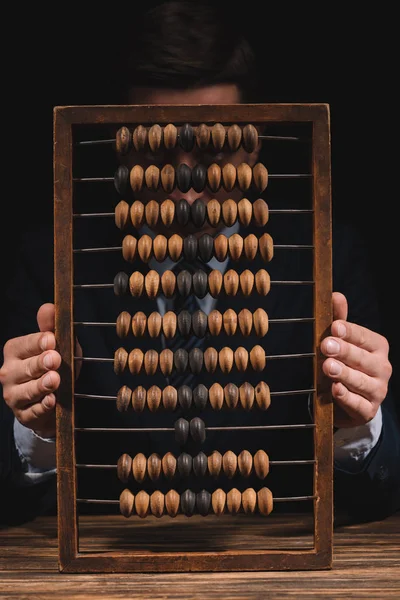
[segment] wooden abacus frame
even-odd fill
[[[325,104],[251,104],[253,105],[79,106],[54,107],[54,249],[55,271],[56,337],[62,360],[60,371],[61,385],[57,394],[57,471],[59,570],[65,572],[136,572],[296,570],[331,569],[332,553],[333,503],[333,408],[329,384],[321,369],[323,358],[319,350],[320,341],[327,334],[332,318],[331,298],[332,290],[330,125],[329,106]],[[207,552],[134,552],[80,552],[76,495],[76,476],[74,430],[74,348],[73,313],[73,172],[74,128],[87,125],[128,124],[133,122],[138,123],[228,122],[233,123],[310,123],[312,131],[313,200],[314,288],[314,389],[314,441],[315,455],[314,478],[314,547],[310,549]]]

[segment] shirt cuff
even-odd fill
[[[364,425],[351,428],[340,428],[335,432],[333,437],[334,445],[334,459],[337,466],[352,472],[357,472],[361,470],[366,459],[379,440],[382,430],[382,411],[380,406],[377,412],[373,419]]]
[[[53,471],[56,467],[56,449],[55,438],[43,438],[38,435],[32,430],[21,424],[18,419],[14,419],[14,426],[13,424],[15,445],[26,472],[31,473],[41,473],[49,471]]]

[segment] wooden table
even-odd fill
[[[336,523],[334,533],[334,557],[332,570],[315,571],[160,574],[67,574],[59,573],[56,518],[52,516],[42,517],[23,525],[0,530],[0,598],[23,600],[27,598],[60,600],[65,597],[69,600],[101,598],[182,599],[208,599],[227,598],[237,600],[260,598],[366,598],[373,600],[388,598],[400,599],[400,512],[382,521],[364,524],[340,525]],[[84,515],[79,518],[83,544],[92,550],[97,547],[115,547],[115,542],[122,543],[118,534],[122,517],[114,515]],[[281,539],[293,538],[293,531],[308,543],[311,524],[308,515],[292,515],[288,526],[288,516],[278,515],[271,520],[272,533]],[[143,519],[143,526],[152,528],[151,541],[155,549],[160,541],[154,533],[160,529],[161,519],[156,526]],[[257,525],[253,525],[247,533],[250,543],[257,538]],[[202,525],[199,529],[207,534],[205,520],[199,517]]]

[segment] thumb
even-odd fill
[[[55,308],[54,304],[50,303],[46,303],[41,305],[37,313],[37,321],[39,328],[40,332],[46,331],[50,331],[55,332]]]
[[[343,320],[347,320],[348,312],[348,305],[346,297],[341,293],[337,292],[333,292],[332,297],[333,316],[333,320],[337,320],[339,319]]]

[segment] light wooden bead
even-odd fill
[[[144,173],[145,182],[148,189],[153,191],[157,191],[159,187],[160,181],[160,169],[155,165],[149,165],[146,169]]]
[[[228,162],[222,169],[222,180],[224,189],[228,192],[232,191],[235,186],[236,182],[236,169],[234,165]]]
[[[136,151],[140,151],[144,150],[147,144],[148,133],[146,128],[142,125],[138,125],[134,130],[133,132],[132,139],[134,147]]]
[[[176,313],[172,311],[167,311],[162,318],[162,326],[164,335],[167,339],[171,339],[175,336],[176,332],[177,324],[177,320]]]
[[[252,179],[252,170],[248,163],[242,162],[244,163],[239,164],[237,168],[237,180],[240,190],[244,192],[248,191],[251,185]]]
[[[144,287],[144,277],[142,273],[138,271],[134,271],[131,275],[129,279],[129,284],[130,292],[133,297],[139,297],[142,295]]]
[[[209,331],[212,336],[218,336],[220,333],[222,328],[223,320],[222,314],[217,310],[215,309],[209,313],[208,318],[208,327]]]
[[[158,365],[158,355],[157,351],[153,349],[148,349],[150,350],[147,350],[144,356],[144,363],[145,371],[147,375],[154,375],[156,372]]]
[[[238,317],[238,321],[240,330],[243,336],[247,337],[251,334],[253,323],[253,317],[252,312],[245,308],[239,312]]]
[[[117,205],[115,209],[115,223],[118,228],[122,230],[126,228],[129,223],[129,206],[127,202],[122,199]]]
[[[219,165],[214,163],[208,167],[207,172],[207,181],[208,185],[212,192],[216,192],[220,189],[221,183],[221,169]]]
[[[220,452],[215,450],[208,457],[208,470],[210,475],[215,478],[218,478],[219,475],[222,467],[222,456]]]
[[[237,316],[236,312],[232,309],[228,309],[224,312],[223,317],[223,321],[224,329],[227,335],[233,335],[236,333],[237,325]]]
[[[165,477],[170,480],[174,478],[176,472],[176,468],[177,462],[175,457],[170,451],[163,456],[162,461],[162,470]]]
[[[205,368],[206,368],[207,372],[211,373],[215,373],[218,363],[218,353],[216,349],[211,347],[208,347],[205,351],[203,356]]]
[[[239,471],[241,476],[246,478],[250,476],[252,470],[253,462],[253,458],[250,452],[244,449],[238,456],[238,465]]]
[[[210,142],[211,132],[209,126],[203,123],[198,126],[195,130],[195,136],[196,142],[198,147],[203,150],[207,148],[208,147]]]
[[[260,269],[255,276],[255,283],[258,294],[265,296],[269,293],[271,284],[270,281],[270,276],[268,272],[264,269]]]
[[[229,373],[232,369],[234,361],[234,354],[232,349],[228,347],[224,347],[219,353],[219,364],[220,368],[223,373]]]
[[[118,390],[117,396],[116,403],[117,410],[122,413],[127,412],[132,408],[131,400],[132,396],[132,390],[128,386],[124,385]]]
[[[212,142],[214,147],[218,152],[222,150],[225,142],[226,133],[225,128],[221,123],[215,123],[211,129],[211,134]]]
[[[227,134],[228,144],[231,150],[231,151],[236,152],[239,148],[242,141],[242,129],[236,124],[232,124],[228,129]]]
[[[254,456],[254,467],[256,474],[259,479],[264,479],[268,475],[269,471],[269,458],[264,450],[258,450]]]
[[[224,390],[224,398],[226,406],[230,409],[235,409],[237,406],[239,398],[239,392],[238,388],[235,384],[231,383],[229,383],[225,385]]]
[[[216,381],[209,389],[209,398],[210,404],[214,410],[221,410],[223,406],[224,398],[224,391],[221,385]]]
[[[155,124],[150,127],[148,134],[148,141],[151,151],[155,153],[158,152],[162,144],[163,138],[163,133],[162,129],[159,124]]]
[[[213,269],[209,275],[208,281],[209,287],[209,291],[210,295],[214,298],[218,297],[221,291],[223,282],[223,275],[219,270]]]
[[[269,322],[267,313],[261,308],[259,308],[254,312],[253,317],[254,331],[258,337],[264,337],[268,331],[269,327]]]
[[[146,403],[146,396],[147,394],[145,388],[142,386],[137,386],[133,392],[132,395],[132,406],[134,411],[140,413],[144,410]]]
[[[133,493],[128,489],[124,489],[121,493],[119,498],[120,508],[121,513],[124,517],[129,518],[133,514],[134,510],[135,497]]]
[[[219,234],[214,240],[214,254],[218,261],[222,262],[226,259],[228,251],[228,240],[227,236],[223,234]]]
[[[145,277],[145,286],[146,292],[149,298],[154,299],[158,294],[159,289],[160,285],[160,277],[156,270],[150,270]]]
[[[162,394],[161,390],[158,386],[154,385],[152,386],[151,386],[147,392],[147,403],[148,407],[151,412],[156,412],[159,408],[161,402],[161,398]]]
[[[160,262],[164,261],[165,258],[167,253],[167,244],[168,246],[167,238],[163,235],[159,234],[154,238],[153,245],[153,253],[157,261]]]
[[[140,259],[147,264],[152,256],[152,248],[153,244],[152,239],[149,235],[145,234],[139,238],[137,245],[137,249]]]
[[[220,488],[219,488],[212,493],[212,506],[214,513],[218,516],[224,513],[226,501],[226,492]]]
[[[175,205],[173,201],[169,199],[167,199],[161,203],[160,211],[161,215],[161,219],[164,225],[169,228],[173,222],[175,214]]]
[[[270,389],[268,385],[264,382],[259,382],[255,389],[256,402],[261,410],[267,410],[271,403]]]
[[[132,457],[128,454],[124,453],[119,457],[117,465],[117,475],[119,480],[125,483],[129,481],[132,473],[131,468],[132,470]]]
[[[135,260],[138,240],[134,236],[130,235],[126,235],[123,239],[122,244],[122,254],[125,261],[132,262]]]
[[[149,477],[151,481],[157,481],[160,477],[162,467],[161,460],[160,456],[156,453],[152,453],[147,460],[147,472]]]
[[[132,464],[132,471],[134,479],[139,483],[143,482],[146,476],[147,470],[147,461],[146,456],[142,453],[137,453],[133,459]]]
[[[265,232],[259,239],[259,246],[260,254],[262,258],[265,262],[269,262],[273,258],[274,250],[273,245],[273,241],[271,235]]]
[[[235,223],[237,219],[237,213],[238,209],[237,204],[233,199],[227,199],[222,204],[222,217],[225,224],[229,227]]]
[[[131,315],[127,311],[123,311],[117,316],[116,327],[116,332],[118,337],[122,338],[127,337],[130,330],[131,324]]]
[[[137,229],[139,229],[142,225],[144,221],[144,217],[145,209],[143,203],[137,200],[136,199],[131,206],[130,211],[130,215],[133,226]]]
[[[139,517],[144,518],[149,514],[149,510],[150,498],[149,494],[145,490],[140,490],[135,498],[135,510]]]
[[[141,311],[137,311],[139,312],[136,312],[132,319],[132,331],[134,336],[137,337],[142,337],[144,334],[146,330],[147,323],[147,319],[146,314]]]
[[[162,400],[164,408],[169,411],[175,411],[177,404],[177,390],[172,386],[166,386],[162,393]],[[161,351],[160,358],[160,365],[162,361],[161,357],[162,353]],[[172,367],[171,370],[172,372]]]
[[[236,367],[240,372],[243,372],[247,370],[249,357],[247,349],[243,347],[238,347],[235,351],[234,355],[234,359]]]
[[[178,262],[182,255],[183,243],[183,239],[179,234],[174,234],[169,238],[168,243],[168,251],[171,258],[174,262]]]
[[[118,130],[116,134],[116,152],[119,154],[124,155],[128,153],[130,149],[132,141],[132,137],[130,131],[126,126],[121,126]]]
[[[144,179],[144,168],[140,165],[134,165],[130,171],[130,183],[132,191],[135,193],[141,192],[143,187]]]
[[[250,201],[246,198],[242,198],[238,204],[238,213],[239,219],[242,225],[246,227],[250,225],[252,217],[252,205]]]
[[[254,514],[257,504],[257,494],[253,488],[247,488],[242,494],[242,503],[243,509],[245,514]]]
[[[169,194],[175,189],[176,181],[176,175],[174,167],[170,163],[163,166],[161,173],[161,184],[164,191]]]
[[[257,253],[258,247],[258,241],[257,237],[253,234],[250,234],[245,237],[244,242],[244,249],[245,255],[247,260],[252,261],[255,259]]]
[[[253,180],[256,187],[259,192],[263,192],[266,188],[268,184],[268,171],[266,167],[261,163],[257,163],[253,168]]]
[[[237,272],[231,269],[229,269],[224,275],[223,279],[224,283],[224,288],[227,295],[232,296],[236,295],[239,288],[239,276]]]
[[[240,275],[240,287],[243,294],[243,295],[247,297],[251,295],[253,289],[255,277],[253,272],[248,269],[245,269]]]
[[[236,488],[232,488],[227,494],[226,503],[229,513],[234,515],[239,513],[241,508],[241,503],[242,499],[240,491]]]
[[[229,450],[223,454],[223,470],[225,474],[229,479],[233,478],[236,472],[237,468],[237,456],[231,451]]]
[[[266,360],[265,351],[263,347],[258,344],[251,349],[250,354],[250,359],[251,365],[254,370],[259,372],[263,370],[266,364]]]
[[[129,354],[128,360],[129,370],[131,374],[139,374],[141,370],[143,365],[144,355],[142,350],[138,348],[134,348],[136,349],[131,350]]]
[[[175,148],[177,144],[178,135],[178,131],[176,126],[175,125],[170,123],[165,126],[163,140],[164,138],[164,145],[167,150],[170,150]]]
[[[157,518],[163,517],[164,509],[164,495],[161,491],[157,490],[151,494],[150,499],[150,509],[152,514]]]
[[[248,382],[244,382],[239,389],[239,395],[241,404],[244,409],[248,411],[252,409],[254,402],[254,387]]]
[[[169,270],[165,270],[161,278],[161,284],[162,290],[164,295],[168,298],[172,297],[175,291],[176,283],[176,277],[173,271]]]
[[[229,252],[230,256],[233,261],[238,261],[242,255],[244,242],[242,236],[236,233],[229,237]]]
[[[264,227],[269,219],[269,209],[267,203],[262,198],[258,198],[253,204],[253,219],[255,224],[260,227]]]
[[[178,514],[180,503],[180,497],[177,491],[170,489],[165,496],[165,507],[169,516],[174,518]]]
[[[116,350],[114,356],[114,372],[118,375],[119,375],[124,372],[125,369],[128,361],[128,355],[127,351],[123,348],[121,347]]]
[[[145,207],[145,215],[146,223],[152,228],[156,227],[159,217],[160,208],[158,203],[154,200],[150,200]]]
[[[257,503],[260,514],[267,516],[272,512],[273,508],[273,497],[272,493],[268,488],[264,487],[257,491]]]
[[[207,218],[211,226],[215,227],[219,224],[220,220],[221,212],[221,204],[215,199],[213,199],[208,202],[206,207],[207,211]]]
[[[258,142],[258,132],[255,126],[251,124],[247,124],[243,129],[243,136],[242,145],[246,152],[251,153],[257,148]]]

